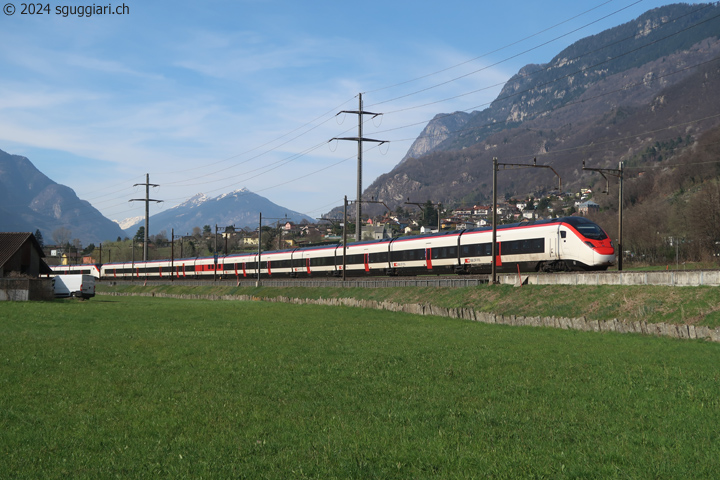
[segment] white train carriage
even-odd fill
[[[257,275],[257,254],[233,254],[224,257],[222,261],[224,278],[233,278],[240,279],[255,278]]]
[[[180,259],[175,259],[171,264],[170,268],[172,276],[176,279],[190,279],[195,278],[196,274],[196,269],[195,265],[197,261],[197,258],[182,258]]]
[[[336,244],[323,246],[313,247],[298,249],[293,253],[293,261],[292,276],[299,277],[318,275],[335,275],[341,270],[342,264],[342,247]]]
[[[217,255],[219,256],[207,257],[199,257],[194,260],[194,278],[201,279],[206,279],[221,278],[226,271],[226,257]],[[186,270],[190,265],[186,265]]]
[[[140,264],[135,264],[131,262],[117,262],[115,263],[111,263],[103,264],[101,270],[101,275],[103,279],[113,280],[118,279],[126,279],[139,278]]]
[[[557,235],[557,226],[537,226],[529,224],[514,224],[501,227],[497,229],[496,266],[497,272],[516,272],[519,266],[521,271],[536,271],[539,264],[552,260],[551,238]],[[462,236],[460,243],[460,263],[465,271],[472,272],[487,272],[491,271],[492,255],[492,230],[488,228],[468,230]]]
[[[389,252],[392,239],[382,239],[384,240],[367,241],[348,244],[344,253],[341,245],[336,251],[336,261],[339,267],[337,272],[342,272],[343,258],[343,252],[345,256],[346,275],[380,275],[388,273],[389,265]]]
[[[566,217],[557,219],[514,224],[497,227],[496,271],[501,272],[531,271],[603,270],[614,263],[614,249],[610,240],[602,229],[594,223],[582,217]],[[466,272],[489,272],[491,268],[492,230],[487,227],[465,231],[460,240],[460,262]]]
[[[78,274],[91,275],[97,279],[101,278],[102,273],[101,270],[101,265],[97,264],[78,264],[76,265],[51,265],[50,268],[56,275],[65,274]]]
[[[391,247],[389,267],[393,274],[401,273],[407,275],[430,273],[449,273],[455,271],[458,264],[458,246],[462,231],[449,231],[434,234],[411,237],[404,237],[393,240]]]
[[[261,276],[274,277],[290,276],[292,272],[292,256],[294,249],[290,250],[272,251],[261,253],[260,260]]]
[[[198,258],[182,258],[184,259],[165,260],[113,263],[102,265],[102,278],[113,279],[168,279],[172,278],[179,279],[186,279],[195,278],[203,275],[204,271],[210,272],[211,276],[214,270],[207,266],[195,266],[202,263]]]
[[[583,217],[566,217],[561,220],[557,236],[557,252],[558,260],[563,262],[566,270],[604,270],[615,262],[615,250],[612,242],[603,229],[593,222]],[[542,265],[543,269],[553,271],[546,265]]]

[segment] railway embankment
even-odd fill
[[[111,295],[137,295],[201,300],[248,301],[259,301],[369,308],[423,315],[432,315],[500,325],[545,327],[584,331],[630,333],[685,339],[702,339],[720,343],[720,290],[710,287],[688,288],[604,285],[599,286],[535,285],[518,288],[507,285],[455,288],[303,288],[195,286],[157,285],[137,286],[103,286],[98,289],[99,293]]]

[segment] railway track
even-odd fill
[[[401,287],[442,287],[455,288],[488,285],[489,275],[468,275],[466,276],[403,277],[373,277],[367,278],[357,277],[349,278],[344,281],[338,278],[330,277],[325,277],[298,279],[280,279],[264,278],[260,279],[260,285],[267,287],[295,287],[299,286],[313,288],[325,287],[336,288],[378,288]],[[194,286],[220,285],[227,286],[254,287],[258,284],[257,279],[244,279],[240,280],[232,279],[204,280],[146,280],[139,279],[134,281],[121,280],[113,281],[103,281],[103,283],[111,285],[167,285],[172,284]]]

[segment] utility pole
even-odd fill
[[[623,183],[624,176],[623,171],[623,162],[620,160],[618,169],[613,169],[593,168],[585,167],[585,162],[583,159],[583,170],[596,171],[600,173],[606,181],[606,193],[609,194],[607,185],[608,180],[605,174],[617,177],[619,181],[618,230],[617,249],[618,247],[618,271],[622,271],[623,265],[623,252],[622,248],[623,240]]]
[[[280,230],[279,223],[282,219],[283,220],[287,223],[287,214],[285,214],[284,218],[277,218],[277,234],[278,238],[277,245],[277,249],[280,250],[282,249],[282,231]]]
[[[494,286],[497,282],[496,269],[497,231],[497,183],[498,161],[497,157],[493,157],[492,197],[492,225],[491,248],[491,275],[490,284]]]
[[[260,269],[261,252],[262,234],[262,214],[260,211],[259,216],[258,241],[258,251],[257,272],[257,276],[256,287],[260,287],[261,283],[260,278],[261,278]]]
[[[347,208],[348,204],[347,195],[345,195],[344,198],[343,223],[343,247],[342,280],[345,281],[346,279],[346,256],[347,234]]]
[[[162,200],[150,199],[149,194],[149,190],[150,186],[157,187],[160,185],[156,184],[150,184],[149,179],[149,174],[146,174],[146,183],[135,184],[132,186],[144,185],[146,188],[146,195],[145,199],[132,199],[128,202],[141,201],[145,201],[145,223],[144,242],[144,246],[143,261],[148,262],[148,249],[149,227],[149,202],[154,202],[158,203],[163,202]]]
[[[356,241],[361,241],[361,204],[360,204],[362,192],[362,141],[377,142],[380,146],[388,141],[365,138],[363,136],[363,115],[372,115],[373,118],[383,114],[364,111],[363,106],[362,93],[359,93],[359,110],[355,111],[340,111],[336,116],[342,113],[358,114],[358,137],[336,137],[329,140],[349,140],[358,142],[357,182],[356,218]]]
[[[218,256],[217,243],[218,227],[216,223],[215,225],[214,247],[214,270],[213,281],[217,281],[217,274]]]

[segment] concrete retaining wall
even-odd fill
[[[670,286],[720,286],[720,271],[714,270],[706,271],[668,271],[646,272],[579,272],[544,274],[538,273],[521,275],[522,282],[526,284],[545,285],[643,285]],[[505,284],[514,284],[518,282],[518,274],[503,274],[498,276],[499,282]]]
[[[228,295],[223,296],[211,295],[180,295],[157,293],[143,293],[129,294],[113,292],[103,294],[118,296],[148,296],[172,298],[247,301],[260,301],[280,303],[359,307],[422,315],[430,315],[476,321],[484,323],[517,326],[545,327],[600,332],[632,333],[686,339],[703,339],[720,343],[720,328],[713,329],[702,326],[669,324],[665,323],[648,323],[644,321],[627,322],[616,319],[604,321],[588,320],[584,317],[576,318],[552,317],[537,317],[507,316],[478,311],[472,308],[448,308],[422,304],[401,304],[349,298],[331,299],[312,299],[281,297],[265,298],[243,295],[236,296]]]
[[[17,278],[0,278],[0,301],[46,301],[53,300],[54,296],[52,279],[43,278],[41,279]]]
[[[695,286],[720,286],[720,270],[699,271],[615,272],[617,271],[603,272],[534,273],[519,276],[515,273],[511,274],[500,274],[496,277],[500,283],[510,285],[520,285],[519,278],[524,284],[547,285],[585,285],[589,286],[610,285]],[[323,287],[336,288],[440,287],[457,288],[487,285],[490,275],[475,275],[469,276],[460,275],[456,276],[382,277],[351,277],[344,281],[333,278],[322,278],[318,279],[306,278],[293,279],[285,278],[262,278],[261,285],[271,287],[295,287],[299,286],[313,288]],[[143,280],[103,280],[109,284],[124,285],[165,285],[169,284],[198,285],[221,284],[251,287],[256,285],[256,279],[236,279],[230,278],[214,281],[210,279],[184,279],[173,282],[169,279]]]

